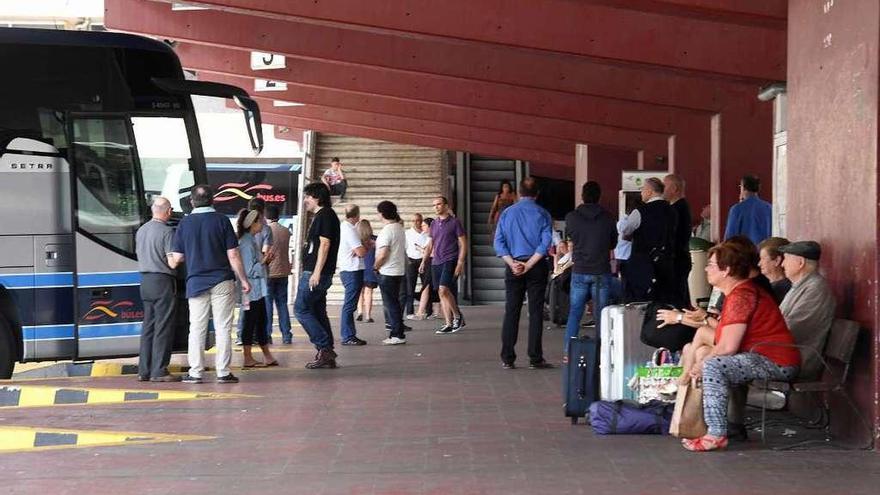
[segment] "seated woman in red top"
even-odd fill
[[[703,402],[704,418],[708,428],[708,434],[698,439],[683,439],[683,447],[693,451],[707,451],[727,447],[727,408],[729,387],[746,383],[756,379],[791,380],[797,375],[801,356],[796,348],[780,346],[778,344],[794,344],[794,340],[772,295],[749,278],[753,254],[737,244],[725,242],[711,249],[706,269],[709,283],[724,292],[725,300],[715,335],[715,345],[701,367],[697,366],[690,371],[691,376],[703,379]]]

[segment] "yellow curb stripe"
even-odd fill
[[[32,407],[44,405],[50,405],[54,404],[57,389],[53,387],[21,387],[18,402],[19,407]]]
[[[173,442],[208,440],[217,438],[213,436],[134,432],[88,430],[79,430],[48,428],[41,428],[18,426],[0,426],[0,453],[5,453],[105,446],[134,445]]]
[[[106,363],[94,362],[91,367],[90,376],[94,377],[117,376],[122,375],[123,368],[122,364],[116,363]]]
[[[0,386],[0,409],[11,408],[107,404],[194,400],[217,399],[252,398],[259,397],[251,395],[239,394],[139,389],[78,388],[32,385],[22,385],[18,386]]]

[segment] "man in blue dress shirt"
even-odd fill
[[[529,316],[528,352],[531,369],[552,368],[543,358],[542,339],[543,327],[542,314],[549,269],[546,258],[552,237],[552,219],[549,213],[535,202],[538,188],[534,178],[527,177],[520,183],[520,200],[504,210],[499,220],[494,239],[494,247],[497,256],[503,259],[507,266],[505,274],[506,305],[502,331],[502,345],[501,356],[503,369],[514,369],[516,357],[515,348],[517,340],[519,322],[524,298],[528,293]]]
[[[740,202],[732,206],[729,211],[724,237],[724,241],[736,235],[746,235],[756,245],[771,236],[772,222],[772,207],[770,203],[759,198],[760,181],[758,177],[751,175],[745,175],[740,182]]]

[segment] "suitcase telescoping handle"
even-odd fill
[[[580,385],[577,389],[577,396],[580,401],[586,399],[586,393],[587,371],[587,362],[585,356],[581,355],[578,361],[577,366],[582,376],[582,380],[580,380]]]

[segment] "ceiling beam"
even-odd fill
[[[270,0],[200,0],[196,3],[231,12],[262,16],[268,20],[295,21],[311,34],[317,34],[318,28],[339,28],[358,29],[365,34],[379,35],[396,32],[482,42],[709,73],[768,80],[785,80],[786,35],[784,23],[772,24],[772,15],[778,15],[779,0],[771,0],[771,10],[763,14],[764,22],[750,24],[743,22],[749,18],[762,19],[760,8],[723,9],[728,3],[719,0],[618,2],[617,6],[595,1],[543,0],[538,4],[533,0],[447,0],[440,2],[429,0],[388,0],[380,3],[357,0],[324,0],[312,2],[281,2]],[[725,23],[725,14],[737,16],[738,23]],[[765,2],[761,0],[739,4]],[[315,31],[305,23],[310,21]],[[337,42],[347,40],[330,38]]]
[[[482,129],[506,132],[532,138],[570,141],[574,143],[588,143],[647,150],[651,153],[665,155],[668,134],[638,131],[517,114],[409,100],[379,95],[288,83],[287,90],[281,91],[253,93],[254,80],[250,77],[199,70],[199,78],[243,87],[253,94],[275,100],[293,102],[367,112],[378,115],[387,115],[411,118],[470,127],[478,130]],[[261,106],[266,111],[274,105],[269,101]],[[205,65],[205,57],[196,65]],[[190,65],[186,56],[183,60],[186,66]]]

